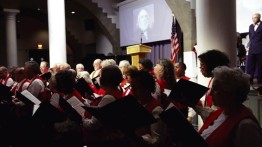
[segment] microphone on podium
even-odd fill
[[[141,40],[140,44],[142,44],[142,42],[143,32],[141,32],[141,38],[140,42]]]

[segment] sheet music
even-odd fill
[[[53,94],[50,100],[50,104],[57,108],[58,106],[59,108],[59,101],[60,95],[58,93],[54,93],[56,94]]]
[[[36,105],[40,105],[41,101],[33,95],[27,90],[25,90],[20,93],[23,95],[31,101]]]
[[[74,96],[67,100],[67,102],[82,116],[83,118],[84,114],[85,109],[81,107],[85,105],[76,97]]]
[[[164,92],[162,92],[168,96],[170,95],[171,91],[170,89],[164,89]]]
[[[100,94],[93,93],[93,94],[95,98],[99,98],[100,97],[104,95],[98,95]]]
[[[40,106],[41,105],[34,105],[33,108],[32,116],[33,116]]]

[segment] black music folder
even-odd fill
[[[190,147],[194,146],[201,147],[207,147],[208,145],[206,142],[190,123],[188,121],[180,111],[174,106],[164,111],[160,114],[160,117],[167,125],[169,132],[172,132],[173,140],[179,141],[180,145],[182,142],[183,146],[184,147]]]
[[[44,80],[49,80],[50,79],[52,74],[50,73],[52,72],[49,72],[45,73],[39,76]]]
[[[262,86],[260,87],[259,87],[256,89],[261,96],[262,94]]]
[[[68,117],[69,115],[70,119],[71,119],[77,122],[81,123],[82,121],[82,116],[76,111],[78,110],[76,110],[62,97],[60,97],[59,100],[59,104],[60,106],[63,110]]]
[[[27,97],[21,93],[17,91],[16,92],[15,97],[19,99],[21,101],[27,105],[34,105],[35,103]]]
[[[92,81],[93,83],[97,89],[100,89],[100,86],[97,80],[98,77],[99,79],[99,76],[95,76],[97,77],[92,78]]]
[[[43,101],[33,115],[33,120],[35,120],[41,122],[51,123],[60,122],[64,120],[65,120],[65,115],[60,111],[52,105],[47,101]]]
[[[3,100],[11,100],[11,98],[13,95],[14,94],[10,91],[11,89],[11,87],[6,86],[2,84],[0,84],[0,99]]]
[[[106,105],[102,107],[99,107],[83,106],[84,109],[90,113],[104,124],[113,128],[120,129],[125,131],[130,130],[128,131],[133,131],[136,129],[152,124],[152,123],[156,122],[156,119],[139,103],[137,101],[133,96],[129,95],[124,97]]]
[[[81,79],[78,79],[74,87],[81,95],[82,97],[86,97],[85,94],[86,93],[91,96],[91,94],[92,96],[94,92],[93,90],[88,84],[85,80],[84,78],[79,78]]]
[[[180,79],[175,85],[169,96],[169,97],[174,99],[176,101],[180,102],[189,106],[193,106],[197,105],[197,104],[200,99],[200,98],[210,89],[206,87],[197,83],[190,81],[182,79]]]

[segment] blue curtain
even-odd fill
[[[151,52],[151,53],[146,54],[146,58],[151,60],[155,66],[156,62],[157,63],[159,59],[164,59],[162,58],[170,59],[171,55],[171,48],[170,41],[161,41],[163,42],[158,42],[150,44],[145,44],[152,47]]]

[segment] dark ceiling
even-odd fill
[[[44,13],[47,17],[47,0],[11,0],[13,2],[10,2],[10,0],[1,0],[0,1],[0,14],[3,14],[3,9],[5,8],[12,9],[16,9],[20,10],[20,14],[19,12],[18,17],[19,20],[19,15],[35,15],[39,17],[37,18],[42,18],[38,16],[45,16],[43,15]],[[77,17],[90,17],[90,15],[91,13],[85,8],[84,7],[73,0],[65,0],[65,14],[68,15],[74,15]],[[75,10],[75,14],[70,13]]]

